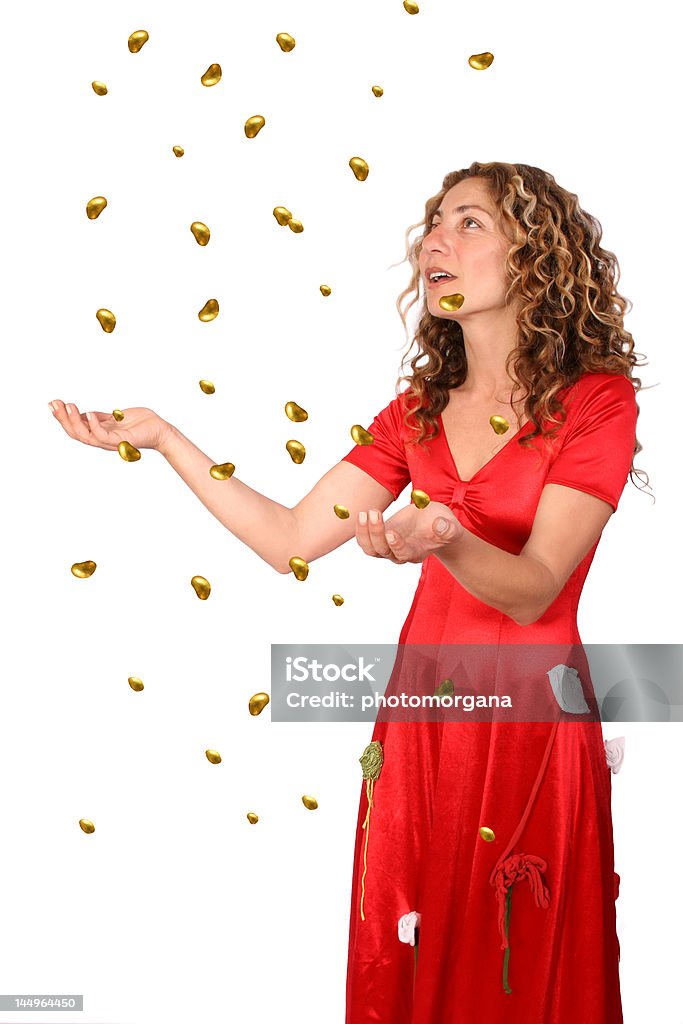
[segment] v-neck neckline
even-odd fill
[[[477,470],[469,480],[463,480],[458,469],[454,456],[447,438],[442,416],[440,413],[437,418],[440,426],[440,431],[443,444],[449,457],[456,476],[459,481],[464,484],[469,484],[478,478],[491,464],[533,421],[527,420],[506,442],[492,457]]]

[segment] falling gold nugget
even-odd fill
[[[184,148],[178,145],[173,146],[173,151],[174,155],[178,158],[182,157],[184,154]]]
[[[336,504],[333,507],[334,511],[338,518],[343,519],[348,519],[350,515],[348,508],[342,505]]]
[[[255,693],[250,699],[249,704],[249,711],[252,716],[258,716],[268,704],[270,702],[270,698],[268,694],[264,692]]]
[[[261,115],[254,115],[249,117],[245,123],[244,128],[245,134],[247,138],[251,139],[256,137],[265,124],[265,118]]]
[[[192,577],[191,584],[200,600],[207,600],[211,590],[211,586],[208,580],[202,576],[197,575]]]
[[[285,404],[284,410],[287,416],[292,422],[302,422],[308,419],[308,412],[296,403],[297,402],[290,401]]]
[[[351,427],[350,431],[352,439],[359,445],[365,445],[374,443],[374,436],[366,430],[360,425],[356,424]]]
[[[306,452],[304,445],[295,440],[289,440],[286,444],[286,448],[292,460],[296,464],[302,464],[305,458]]]
[[[88,201],[86,208],[86,212],[89,219],[93,220],[98,218],[107,205],[107,201],[105,197],[97,196]]]
[[[202,222],[193,222],[190,227],[190,229],[198,244],[202,246],[206,246],[210,239],[210,231],[207,225]]]
[[[95,832],[95,827],[93,823],[88,819],[80,819],[79,824],[83,832],[87,834],[91,834]]]
[[[133,690],[137,692],[141,692],[144,688],[144,684],[142,680],[138,677],[129,677],[128,680],[129,685]]]
[[[439,306],[446,311],[456,311],[464,304],[464,296],[458,293],[454,294],[449,296],[444,296],[439,299]]]
[[[320,284],[320,291],[324,297],[328,297],[332,291],[331,287],[325,284]]]
[[[199,319],[203,322],[208,322],[213,320],[218,316],[219,310],[219,305],[217,299],[209,299],[205,304],[198,314]]]
[[[373,85],[375,86],[372,86],[372,91],[375,97],[380,97],[383,95],[383,91],[384,91],[382,87],[377,85]]]
[[[71,573],[78,578],[88,578],[93,574],[96,569],[96,564],[93,560],[89,560],[79,563],[74,563],[71,567]]]
[[[279,33],[276,37],[277,42],[283,52],[288,52],[292,51],[296,44],[294,38],[287,33]]]
[[[412,15],[419,13],[419,7],[415,0],[404,0],[403,5],[406,12]]]
[[[352,157],[349,161],[349,165],[358,181],[364,181],[367,179],[369,172],[369,167],[366,161],[359,157]]]
[[[204,86],[209,87],[213,86],[221,80],[222,74],[222,70],[220,64],[215,63],[210,65],[201,78],[201,82]]]
[[[207,759],[213,764],[217,764],[221,763],[222,759],[220,754],[217,750],[207,749],[205,752]]]
[[[210,381],[201,379],[199,382],[199,386],[203,393],[210,395],[215,393],[215,388],[214,384]]]
[[[418,509],[423,509],[429,504],[431,499],[425,491],[417,489],[411,490],[411,499]]]
[[[128,442],[126,441],[121,441],[118,445],[118,453],[124,461],[131,462],[136,462],[141,458],[141,454],[139,450]]]
[[[109,92],[105,83],[100,81],[92,81],[92,87],[94,91],[97,95],[102,96],[106,95]]]
[[[454,687],[452,679],[446,677],[435,690],[434,696],[454,696]]]
[[[495,834],[491,828],[483,826],[479,828],[479,833],[482,839],[483,839],[487,842],[492,842],[495,838]]]
[[[289,565],[297,580],[303,581],[307,578],[309,570],[308,563],[303,559],[299,557],[293,557],[289,559]]]
[[[272,212],[280,226],[286,226],[292,218],[292,213],[286,208],[282,206],[276,206]]]
[[[102,328],[105,333],[112,333],[116,325],[116,317],[110,310],[102,308],[97,310],[96,317]]]
[[[118,422],[121,422],[124,418],[124,413],[119,409],[114,409],[112,413],[113,418]]]
[[[304,231],[304,227],[301,221],[293,218],[288,221],[288,226],[292,232],[297,233],[301,233]]]
[[[504,417],[496,415],[491,416],[489,421],[495,433],[499,435],[506,433],[509,428],[510,424]]]
[[[248,812],[246,816],[247,816],[248,821],[252,824],[256,824],[259,820],[258,815],[253,812]]]
[[[225,480],[230,478],[233,474],[235,470],[235,465],[227,461],[226,463],[212,466],[209,471],[210,475],[217,480]]]
[[[138,30],[131,34],[128,39],[128,48],[131,53],[135,53],[139,52],[148,40],[150,35],[144,30]]]
[[[314,797],[306,795],[302,795],[302,801],[305,807],[310,810],[314,810],[318,808],[318,804],[316,799]]]
[[[341,606],[344,602],[344,598],[338,594],[333,594],[332,599],[334,603],[337,607]]]
[[[489,52],[483,52],[485,53],[476,54],[469,57],[468,62],[473,69],[480,70],[484,70],[490,67],[494,59],[494,55]]]

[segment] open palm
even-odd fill
[[[137,448],[157,448],[165,436],[169,425],[151,409],[140,407],[123,409],[123,420],[119,422],[109,413],[98,411],[80,413],[76,405],[71,402],[67,405],[59,400],[55,400],[51,403],[55,417],[69,436],[86,444],[110,450],[116,450],[121,442],[125,441]]]

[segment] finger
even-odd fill
[[[368,523],[368,514],[364,510],[358,513],[356,529],[356,539],[363,552],[374,557],[378,557],[377,553],[374,548],[370,539]]]
[[[119,447],[109,431],[105,430],[101,423],[100,417],[107,418],[109,414],[92,411],[85,414],[91,434],[91,443],[95,442],[100,446],[110,448]]]
[[[448,520],[441,516],[435,518],[432,524],[432,530],[435,536],[442,542],[448,542],[455,536],[458,526],[452,520]]]
[[[67,417],[72,429],[72,436],[84,443],[91,443],[90,430],[85,415],[80,413],[77,406],[73,403],[67,403],[66,408]]]
[[[379,556],[384,557],[390,556],[392,552],[386,538],[386,530],[381,511],[374,509],[370,509],[368,515],[368,529],[370,541],[375,551]]]
[[[70,417],[65,404],[59,400],[54,400],[53,404],[55,408],[54,415],[68,435],[74,438],[76,437]]]

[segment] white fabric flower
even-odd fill
[[[556,700],[560,708],[567,713],[584,714],[590,710],[584,696],[581,680],[575,668],[563,664],[559,664],[552,668],[547,673]]]
[[[419,928],[421,920],[421,914],[415,911],[411,911],[400,918],[398,922],[398,936],[400,941],[415,946],[415,929]]]
[[[620,770],[624,756],[625,738],[624,736],[613,739],[604,741],[607,764],[611,771],[615,774]]]

